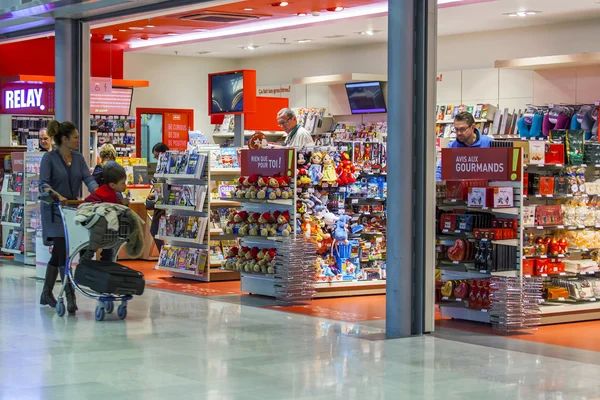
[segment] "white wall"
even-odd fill
[[[597,40],[599,19],[592,20],[567,22],[517,29],[474,33],[463,35],[457,35],[445,36],[438,38],[438,70],[442,71],[487,68],[493,67],[496,60],[590,52],[600,52],[600,41]]]
[[[139,107],[156,108],[177,108],[194,109],[194,130],[201,130],[208,134],[212,134],[212,127],[208,113],[208,82],[207,75],[214,72],[225,71],[238,68],[237,60],[188,57],[180,57],[126,52],[124,58],[124,78],[148,80],[151,84],[146,88],[135,88],[133,97],[132,110]]]

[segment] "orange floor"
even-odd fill
[[[376,295],[366,296],[313,300],[309,305],[301,306],[270,306],[266,308],[280,311],[326,318],[340,321],[353,322],[380,320],[385,320],[385,295]],[[122,263],[144,273],[149,287],[200,296],[247,295],[241,292],[239,281],[206,283],[174,278],[170,277],[168,273],[153,270],[155,262],[135,261],[123,261]],[[509,336],[515,339],[600,352],[600,321],[588,322],[559,325],[542,326],[534,334],[518,335]],[[484,334],[496,334],[489,325],[448,319],[440,316],[436,312],[436,327],[442,327]]]

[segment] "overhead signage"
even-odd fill
[[[54,108],[54,97],[55,93],[53,84],[16,83],[2,85],[1,101],[2,101],[1,113],[6,114],[14,114],[53,115],[55,111]]]
[[[295,160],[295,150],[291,149],[269,149],[251,150],[245,149],[240,151],[240,161],[241,175],[248,176],[253,174],[257,174],[265,176],[278,175],[276,174],[292,176],[293,160]]]
[[[521,179],[521,148],[446,148],[442,150],[442,179],[449,180],[482,179],[504,181],[517,181]]]
[[[91,77],[90,80],[90,93],[112,93],[112,78]]]

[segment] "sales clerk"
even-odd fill
[[[285,108],[278,112],[277,117],[278,125],[284,130],[287,135],[284,145],[286,147],[291,147],[299,149],[306,147],[314,146],[314,142],[310,133],[298,123],[296,116],[293,110]]]
[[[448,148],[490,148],[493,137],[481,135],[475,124],[475,120],[472,114],[468,112],[462,112],[457,114],[454,120],[454,130],[456,134],[456,139],[448,144]],[[441,181],[441,160],[437,167],[436,174],[436,179]]]

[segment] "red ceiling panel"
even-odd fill
[[[348,8],[383,2],[379,0],[303,0],[289,1],[288,7],[273,6],[279,2],[260,0],[249,0],[216,7],[200,9],[184,13],[173,14],[151,19],[145,19],[103,27],[92,30],[94,36],[93,40],[100,41],[106,33],[112,35],[120,43],[128,42],[134,40],[162,37],[169,34],[180,34],[191,33],[201,30],[208,30],[227,27],[265,19],[289,17],[301,13],[310,13],[314,11],[329,12],[337,7]],[[237,22],[211,22],[185,19],[186,15],[216,13],[234,14],[238,16],[247,16],[251,18]],[[244,10],[249,8],[253,10]]]

